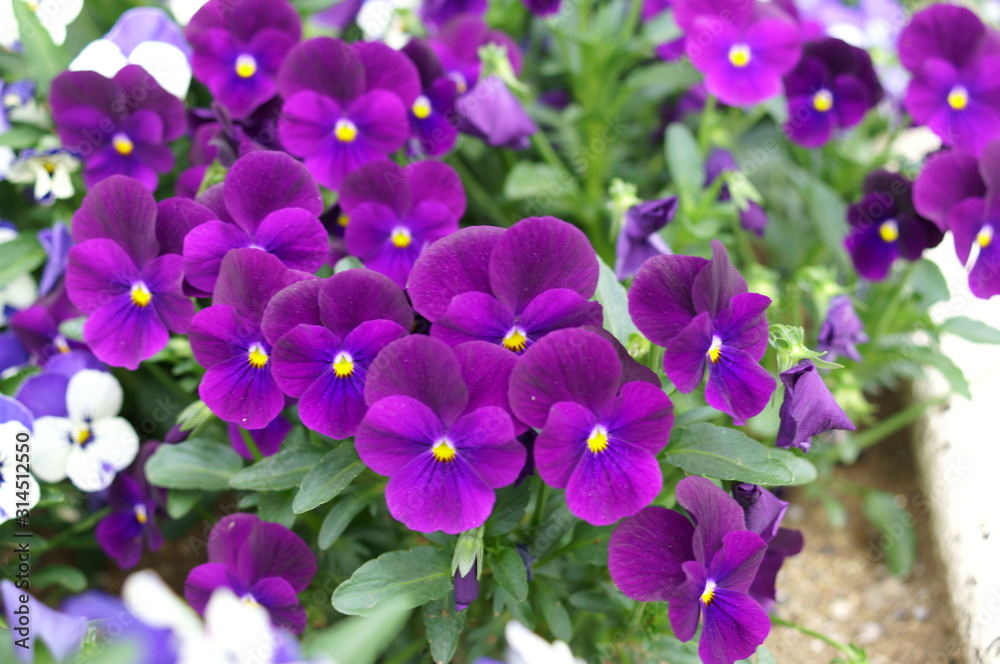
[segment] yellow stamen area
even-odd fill
[[[425,96],[421,95],[414,102],[411,109],[415,117],[419,119],[425,119],[430,116],[432,109],[429,99]]]
[[[77,444],[83,446],[90,442],[93,438],[91,430],[87,427],[83,427],[76,432],[75,437]]]
[[[255,598],[250,593],[241,598],[244,604],[253,607],[257,607],[260,605]]]
[[[721,355],[721,347],[722,343],[720,337],[716,336],[713,336],[712,342],[707,352],[707,355],[712,364],[716,364],[720,361]]]
[[[254,57],[248,54],[242,54],[236,59],[235,68],[236,74],[241,78],[250,78],[257,72],[257,63]]]
[[[609,443],[606,429],[603,426],[599,425],[594,427],[594,428],[587,440],[588,449],[594,454],[598,454],[602,452],[607,448]]]
[[[502,340],[503,347],[514,352],[521,352],[526,348],[527,340],[525,332],[518,327],[513,327],[504,337]]]
[[[981,230],[977,233],[976,239],[981,248],[987,248],[992,242],[994,234],[994,228],[988,224],[983,226]]]
[[[456,72],[452,72],[449,76],[456,84],[456,92],[460,95],[465,93],[468,89],[468,84],[464,76],[460,73]]]
[[[144,524],[148,522],[148,517],[145,505],[139,504],[134,507],[134,512],[137,520],[139,524]]]
[[[267,364],[269,357],[264,351],[260,344],[254,344],[250,349],[248,356],[248,361],[251,366],[255,368],[263,368]]]
[[[332,366],[335,375],[339,378],[345,378],[352,375],[354,368],[353,360],[350,355],[345,352],[340,352],[334,359]]]
[[[454,460],[457,454],[456,450],[447,438],[443,438],[434,443],[431,449],[432,454],[437,462],[450,462]]]
[[[820,112],[827,112],[831,110],[833,106],[833,95],[828,89],[822,89],[813,96],[812,102],[814,109]]]
[[[143,308],[149,305],[153,295],[143,283],[138,283],[133,285],[130,293],[130,297],[133,304],[139,307]]]
[[[411,244],[412,238],[409,230],[403,227],[398,227],[392,231],[390,238],[393,245],[398,248],[406,248]]]
[[[751,52],[749,46],[745,44],[735,44],[730,49],[728,53],[728,58],[731,64],[736,67],[742,68],[748,65],[751,59]]]
[[[350,142],[354,141],[358,133],[358,130],[355,124],[349,120],[345,119],[341,119],[337,121],[334,129],[334,133],[337,139],[342,142]]]
[[[112,142],[114,148],[121,156],[127,156],[131,154],[134,148],[133,142],[124,134],[118,133],[120,134],[115,135]]]
[[[49,161],[45,161],[42,165],[45,171],[50,175],[54,174],[56,167],[55,163]]]
[[[57,335],[53,341],[53,344],[60,353],[64,354],[69,353],[71,349],[66,339],[61,335]]]
[[[706,584],[705,588],[700,598],[703,604],[707,606],[713,601],[715,594],[715,590],[717,586],[715,582],[709,579]]]
[[[338,225],[345,228],[349,225],[349,219],[348,215],[342,213],[338,216],[337,221]]]
[[[899,237],[899,231],[897,222],[891,219],[882,223],[879,227],[879,234],[882,240],[887,243],[895,242]]]
[[[954,110],[964,110],[967,106],[969,99],[967,90],[961,86],[957,86],[951,90],[947,98],[948,105]]]

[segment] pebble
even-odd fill
[[[831,602],[829,609],[832,617],[838,620],[844,620],[850,617],[853,612],[852,602],[846,599],[839,599]]]
[[[877,641],[883,634],[883,628],[877,623],[868,621],[862,624],[860,629],[856,638],[856,642],[860,644],[865,644]]]
[[[931,613],[929,607],[922,605],[918,605],[912,608],[913,617],[917,620],[921,622],[927,622],[930,618]]]

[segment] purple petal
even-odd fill
[[[799,554],[804,547],[804,539],[801,532],[787,529],[781,528],[771,541],[748,592],[753,598],[759,602],[765,611],[769,611],[775,600],[776,591],[775,586],[778,573],[785,559],[790,556]]]
[[[388,278],[378,273],[361,269],[351,269],[334,275],[324,282],[319,293],[320,319],[325,326],[342,338],[364,322],[379,319],[390,320],[408,331],[413,326],[413,313],[402,290]]]
[[[769,491],[757,485],[746,483],[737,483],[732,486],[733,496],[744,510],[746,525],[746,529],[759,535],[766,541],[770,541],[777,533],[781,522],[788,507],[788,503],[780,499]]]
[[[704,625],[699,645],[699,655],[705,664],[731,664],[735,661],[751,657],[764,642],[770,630],[770,619],[758,603],[747,594],[717,587],[714,592],[713,601],[705,608]]]
[[[295,590],[285,579],[277,577],[271,577],[262,579],[251,586],[248,593],[261,605],[266,608],[274,624],[295,634],[299,634],[304,630],[307,623],[307,615],[305,609],[299,603]]]
[[[225,565],[218,563],[205,563],[192,569],[185,582],[184,593],[185,598],[192,608],[200,614],[203,614],[210,598],[216,589],[224,587],[236,591],[241,589],[235,588],[235,581]]]
[[[529,338],[533,341],[557,329],[591,326],[600,327],[603,323],[603,309],[599,303],[591,302],[574,291],[566,288],[554,288],[542,292],[529,303],[520,316],[520,321]]]
[[[195,359],[203,366],[207,368],[237,356],[243,356],[249,346],[257,341],[257,331],[251,322],[237,313],[233,307],[226,305],[214,305],[204,309],[196,314],[189,329],[189,338]]]
[[[427,533],[440,530],[448,534],[456,534],[482,525],[491,514],[495,500],[495,492],[460,456],[450,462],[438,462],[430,452],[414,459],[395,474],[386,487],[386,499],[389,510],[393,517],[412,530]]]
[[[413,205],[409,183],[406,170],[394,162],[385,159],[381,159],[361,166],[349,174],[342,183],[338,200],[345,214],[350,216],[354,209],[366,203],[378,203],[392,209],[397,217],[403,217]]]
[[[143,528],[132,511],[128,510],[124,512],[113,512],[100,521],[95,530],[95,536],[102,550],[117,563],[120,568],[129,569],[139,563],[143,550]]]
[[[951,61],[955,66],[963,66],[977,51],[969,46],[977,43],[983,39],[985,31],[983,23],[973,12],[964,7],[942,4],[936,4],[916,13],[900,35],[898,43],[900,61],[910,72],[915,72],[923,62],[930,58],[940,58]]]
[[[158,257],[147,263],[142,272],[142,279],[152,293],[151,307],[155,309],[156,314],[170,331],[181,334],[186,333],[194,314],[194,309],[190,298],[185,296],[182,291],[183,276],[181,255],[167,254]]]
[[[682,564],[682,570],[686,578],[671,597],[668,610],[671,627],[677,639],[683,642],[690,641],[696,633],[701,614],[701,597],[706,587],[708,578],[706,568],[698,561],[689,561]]]
[[[689,393],[701,384],[708,361],[707,354],[713,342],[713,327],[707,312],[698,315],[669,341],[664,353],[663,364],[665,374],[681,393]]]
[[[781,374],[781,380],[785,387],[785,393],[780,412],[781,423],[777,437],[777,445],[781,447],[796,447],[808,451],[812,436],[827,432],[834,429],[855,430],[854,425],[837,403],[819,372],[810,360],[802,360],[796,366]]]
[[[733,297],[727,307],[721,311],[715,322],[715,328],[724,345],[744,350],[756,360],[760,360],[767,349],[768,326],[765,313],[771,302],[770,298],[756,293],[742,293]]]
[[[286,287],[271,298],[265,311],[261,327],[267,341],[272,344],[276,343],[281,336],[299,324],[322,325],[318,300],[320,290],[327,280],[314,279],[296,282]]]
[[[159,243],[160,254],[183,254],[183,243],[186,236],[192,229],[207,221],[213,220],[217,218],[214,212],[208,208],[194,201],[181,198],[170,198],[157,203],[156,237]]]
[[[218,417],[227,422],[233,422],[246,429],[264,429],[284,408],[284,396],[273,377],[270,367],[255,368],[245,354],[215,364],[207,370],[199,386],[199,396]]]
[[[442,162],[429,160],[415,163],[411,166],[408,176],[409,184],[412,194],[414,207],[425,201],[434,201],[442,204],[447,208],[455,220],[461,218],[466,208],[466,197],[461,181],[456,172],[448,165]]]
[[[381,399],[395,395],[408,396],[423,402],[446,424],[455,420],[465,409],[468,402],[468,392],[461,375],[461,370],[454,352],[442,341],[422,335],[411,335],[391,343],[382,350],[370,367],[365,387],[365,401],[371,406]]]
[[[198,226],[190,231],[184,238],[184,269],[185,277],[190,284],[199,289],[210,293],[214,290],[223,258],[232,249],[249,247],[252,241],[248,233],[235,224],[212,220]]]
[[[708,312],[713,319],[724,309],[730,306],[730,301],[734,296],[747,292],[747,283],[733,265],[723,244],[717,240],[711,242],[713,256],[704,269],[700,271],[693,284],[692,301],[696,312]]]
[[[504,409],[494,406],[486,406],[468,412],[453,423],[448,429],[447,436],[453,443],[459,457],[484,481],[493,488],[500,488],[514,482],[524,465],[526,456],[526,448],[516,440],[511,418]]]
[[[66,277],[67,293],[74,304],[84,313],[90,313],[104,306],[111,300],[124,294],[128,297],[131,286],[139,280],[140,272],[123,248],[111,240],[105,239],[95,239],[77,245],[70,251]]]
[[[421,92],[419,75],[415,66],[405,55],[387,45],[377,42],[363,43],[363,48],[357,47],[357,56],[364,67],[367,90],[382,89],[395,93],[406,106],[410,106]]]
[[[514,323],[513,313],[505,306],[489,294],[481,292],[466,292],[453,297],[446,311],[431,327],[431,335],[453,346],[470,341],[484,341],[495,344],[500,344],[505,336],[511,329]]]
[[[312,581],[316,574],[317,568],[315,557],[308,545],[299,536],[280,524],[261,521],[255,524],[246,540],[238,550],[237,559],[237,568],[240,578],[248,585],[252,585],[265,578],[278,577],[287,581],[296,592],[303,592]]]
[[[135,262],[140,264],[156,256],[159,250],[155,229],[157,210],[155,201],[149,190],[134,179],[122,176],[112,176],[93,187],[74,216],[72,223],[73,239],[78,244],[91,239],[109,239],[120,245]]]
[[[654,343],[665,347],[683,329],[689,324],[696,314],[692,295],[695,279],[709,261],[699,257],[670,255],[657,257],[649,260],[639,269],[629,293],[629,313],[639,330]]]
[[[569,401],[563,401],[553,405],[549,411],[544,426],[536,439],[533,449],[534,460],[540,476],[547,484],[556,488],[566,488],[574,472],[587,450],[586,441],[597,423],[597,419],[594,413],[582,405]]]
[[[611,577],[616,586],[630,598],[640,601],[667,601],[685,579],[681,565],[694,558],[691,542],[694,534],[694,528],[689,520],[677,512],[660,507],[651,506],[643,509],[635,515],[624,520],[614,531],[608,545],[609,556],[608,564]]]
[[[261,520],[255,514],[238,513],[223,517],[214,526],[209,535],[207,547],[208,553],[208,560],[212,563],[220,563],[230,570],[236,571],[238,552],[243,546],[255,526]]]
[[[567,507],[571,513],[594,525],[609,525],[624,517],[631,516],[652,502],[662,489],[662,474],[655,456],[644,449],[613,439],[606,449],[598,453],[584,452],[566,487]]]
[[[914,183],[913,192],[914,205],[922,216],[935,222],[942,230],[946,230],[946,221],[952,208],[964,199],[984,197],[986,189],[978,169],[978,162],[972,155],[949,151],[945,151],[931,156],[924,165]]]
[[[660,388],[645,382],[638,381],[626,383],[622,386],[620,394],[613,399],[599,416],[608,431],[609,440],[620,441],[644,449],[655,456],[667,445],[673,423],[673,404]]]
[[[63,375],[46,372],[29,378],[22,383],[16,395],[18,402],[12,402],[20,408],[27,408],[35,418],[47,416],[62,417],[68,417],[66,402],[66,393],[68,386],[69,378]],[[15,419],[31,427],[31,418],[25,419],[14,417],[17,411],[3,413],[0,417],[0,421],[8,421]]]
[[[23,404],[11,397],[0,394],[0,423],[5,423],[15,421],[19,422],[25,426],[29,431],[33,428],[33,419],[32,412]],[[65,412],[65,399],[63,396],[63,411]],[[61,415],[65,418],[65,414]]]
[[[445,426],[427,405],[410,396],[388,396],[371,405],[355,436],[355,445],[360,458],[373,471],[386,476],[394,476],[410,462],[422,456],[430,456],[431,445],[445,434]]]
[[[274,363],[272,369],[275,379],[282,391],[292,397],[300,397],[313,382],[328,373],[332,373],[332,363],[343,341],[326,328],[314,325],[299,324],[281,337],[272,352]]]
[[[722,346],[719,362],[709,364],[709,377],[705,391],[706,402],[711,406],[732,416],[735,425],[741,426],[750,418],[760,413],[767,404],[776,387],[776,380],[748,353],[740,349]]]
[[[331,98],[344,105],[362,94],[366,89],[365,75],[355,47],[342,41],[325,37],[319,37],[307,41],[293,48],[287,55],[279,73],[278,85],[281,96],[288,99],[297,93],[308,90]],[[338,72],[338,76],[331,76],[329,72]]]
[[[314,214],[301,208],[291,208],[276,211],[266,216],[259,226],[254,236],[254,243],[280,259],[289,268],[311,273],[323,265],[327,256],[327,234],[322,224]]]
[[[318,188],[307,170],[302,164],[283,152],[267,151],[255,151],[247,154],[236,161],[226,176],[223,192],[227,209],[232,215],[235,222],[251,234],[270,213],[286,208],[302,208],[316,217],[323,211],[323,203]]]
[[[263,429],[248,431],[262,457],[268,457],[277,453],[292,427],[291,423],[280,415]],[[230,423],[227,427],[227,433],[232,448],[245,459],[253,460],[254,458],[247,446],[240,428],[236,424]]]
[[[498,406],[511,414],[508,395],[510,376],[517,361],[517,355],[495,344],[479,341],[474,341],[454,346],[454,352],[460,365],[463,379],[467,386],[469,398],[467,411],[487,406]],[[516,433],[522,433],[526,426],[518,422],[514,422]]]
[[[259,327],[264,311],[271,297],[290,283],[302,280],[298,274],[291,271],[276,257],[261,250],[248,248],[231,250],[223,259],[215,289],[213,301],[214,305],[225,304],[233,306],[236,311]]]
[[[694,476],[683,478],[678,484],[676,494],[678,503],[691,515],[696,527],[692,546],[697,560],[708,564],[723,545],[723,538],[728,532],[745,530],[745,517],[739,504],[723,490],[705,478]]]

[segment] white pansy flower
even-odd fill
[[[508,647],[507,657],[510,664],[585,664],[582,659],[574,658],[567,644],[558,640],[551,644],[529,630],[517,621],[511,621],[506,624],[505,635]]]
[[[206,4],[208,0],[167,0],[167,5],[179,24],[183,26],[190,22],[191,18]]]
[[[407,24],[407,18],[412,20],[419,5],[419,0],[368,0],[362,4],[356,19],[357,24],[361,29],[366,41],[381,41],[395,49],[400,49],[410,40],[412,32]]]
[[[49,34],[56,45],[61,45],[66,41],[67,26],[75,20],[82,10],[84,0],[0,0],[0,45],[11,50],[20,40],[19,27],[14,13],[13,2],[19,2],[25,4],[38,18],[41,24]]]
[[[29,428],[17,420],[8,422],[0,423],[0,524],[16,517],[18,509],[30,510],[38,503],[40,492],[39,485],[30,472],[30,453],[26,447],[31,445]],[[19,434],[27,434],[20,442],[17,438]]]
[[[44,205],[51,204],[55,201],[71,198],[74,194],[71,174],[79,169],[81,160],[65,149],[56,149],[40,151],[26,149],[11,163],[6,173],[6,179],[16,184],[34,184],[33,193],[35,200]]]
[[[36,419],[33,464],[36,476],[46,482],[57,482],[68,477],[77,488],[89,492],[103,490],[109,486],[117,473],[125,468],[134,460],[139,448],[138,435],[126,420],[117,416],[122,404],[123,395],[121,386],[111,374],[101,371],[85,369],[73,375],[69,382],[66,395],[67,417],[46,416]]]

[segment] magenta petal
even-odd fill
[[[89,315],[84,325],[84,340],[99,359],[113,366],[121,366],[133,370],[137,369],[140,362],[151,357],[164,348],[169,340],[169,334],[163,322],[157,314],[155,306],[139,307],[133,303],[129,294],[125,293],[113,297],[103,306]]]
[[[765,640],[770,630],[770,620],[766,613],[754,599],[745,593],[733,591],[726,588],[716,588],[712,602],[704,611],[704,626],[699,645],[699,655],[705,664],[730,664],[735,661],[751,657]]]
[[[671,596],[668,611],[671,627],[677,639],[683,642],[689,641],[695,636],[700,618],[702,604],[700,599],[708,580],[707,571],[702,563],[696,560],[691,560],[683,563],[681,567],[685,577],[684,581]]]
[[[300,397],[313,382],[326,374],[333,374],[332,364],[342,341],[326,328],[314,325],[299,324],[280,338],[272,350],[273,364],[272,369],[276,382],[283,392],[292,397]]]
[[[293,48],[286,57],[279,72],[278,85],[281,96],[287,99],[299,92],[307,90],[316,92],[345,104],[363,93],[366,88],[365,74],[358,58],[357,47],[336,39],[325,37],[319,37],[307,41]],[[329,72],[339,72],[338,76],[331,76]]]
[[[236,513],[224,517],[217,522],[210,532],[207,545],[208,559],[211,563],[220,563],[230,569],[235,570],[237,566],[237,554],[244,544],[255,526],[261,520],[255,514],[243,513]]]
[[[510,413],[508,390],[510,376],[517,361],[517,355],[495,344],[481,341],[474,341],[454,346],[454,351],[460,365],[463,379],[467,386],[469,398],[467,409],[471,410],[486,406],[497,406]],[[514,422],[516,433],[522,433],[527,427],[519,422]]]
[[[588,326],[600,327],[603,323],[603,309],[599,303],[589,301],[573,290],[562,288],[554,288],[542,292],[529,303],[520,316],[520,322],[531,340],[536,340],[548,333],[558,329]]]
[[[392,209],[397,217],[402,218],[412,206],[411,188],[408,184],[407,171],[396,163],[386,159],[380,159],[359,167],[348,175],[341,186],[338,201],[344,212],[350,217],[356,208],[366,203],[378,203]],[[416,168],[418,164],[409,168]]]
[[[660,507],[650,506],[623,521],[615,530],[610,539],[608,564],[611,577],[616,586],[630,598],[640,601],[667,601],[686,578],[680,565],[694,558],[691,542],[694,534],[694,528],[689,520],[677,512]]]
[[[222,262],[214,294],[213,305],[226,304],[234,307],[236,311],[257,325],[261,323],[264,311],[271,297],[290,283],[304,279],[308,276],[289,270],[277,257],[258,249],[247,248],[232,250],[226,254]]]
[[[380,89],[389,91],[397,95],[408,107],[421,93],[420,79],[416,68],[410,60],[400,52],[380,42],[368,42],[361,45],[356,45],[358,58],[363,66],[368,90]]]
[[[440,420],[426,404],[407,396],[390,396],[371,405],[355,436],[355,444],[360,458],[372,470],[385,476],[394,476],[411,461],[423,455],[430,456],[431,446],[444,435],[445,429]]]
[[[100,182],[85,196],[80,208],[73,217],[72,226],[73,240],[78,244],[90,239],[102,238],[112,240],[121,246],[136,263],[140,264],[156,256],[159,248],[155,230],[157,211],[156,203],[150,191],[136,180],[123,176],[112,176]]]
[[[767,548],[767,543],[756,533],[740,530],[724,534],[722,547],[715,555],[709,570],[718,585],[736,591],[747,591],[755,577],[758,568]]]
[[[296,282],[286,287],[273,296],[268,303],[261,325],[266,340],[274,345],[281,336],[298,324],[323,325],[321,320],[318,299],[321,288],[329,280],[313,279]]]
[[[200,614],[203,614],[210,598],[216,589],[223,587],[234,589],[235,580],[231,576],[226,566],[220,563],[205,563],[192,569],[185,582],[184,593],[185,598],[192,608]]]
[[[447,437],[453,442],[458,454],[484,482],[495,489],[513,483],[518,476],[525,463],[526,448],[516,440],[511,419],[508,413],[501,408],[494,406],[486,406],[472,411],[462,416],[449,427]]]
[[[913,186],[913,197],[914,205],[920,215],[933,221],[943,230],[947,229],[946,222],[951,209],[961,201],[968,198],[980,198],[986,193],[985,185],[979,173],[977,160],[972,155],[949,151],[943,151],[929,157],[923,167]]]
[[[442,162],[430,160],[418,162],[410,167],[409,176],[409,183],[412,194],[414,207],[425,201],[435,201],[445,206],[449,211],[452,218],[457,220],[464,214],[466,207],[466,197],[461,181],[454,169]]]
[[[485,341],[496,344],[501,343],[504,337],[511,329],[514,323],[513,313],[497,299],[486,293],[471,291],[454,296],[444,314],[431,326],[431,335],[453,346],[470,341]]]
[[[629,293],[629,312],[638,329],[654,343],[665,347],[675,335],[687,326],[695,315],[692,293],[695,278],[708,262],[702,258],[690,256],[666,255],[653,258],[645,262],[638,272]]]
[[[447,344],[437,339],[421,335],[411,335],[391,343],[382,350],[370,367],[365,387],[365,400],[370,405],[386,397],[397,395],[408,396],[423,402],[447,425],[464,412],[468,401],[468,392],[461,375],[461,370],[455,355]]]
[[[546,483],[556,488],[566,488],[584,453],[588,453],[586,442],[598,421],[594,413],[578,403],[563,401],[553,405],[549,411],[547,420],[536,440],[533,450],[534,460],[540,476]]]
[[[299,602],[295,589],[285,579],[278,577],[268,577],[258,581],[251,586],[248,591],[255,601],[267,610],[274,624],[295,634],[300,634],[304,629],[307,623],[307,615],[305,610]]]
[[[609,439],[628,443],[656,455],[667,445],[674,419],[672,402],[659,387],[640,381],[624,383],[619,394],[600,414],[602,423],[607,427]]]
[[[408,330],[413,326],[413,313],[402,290],[386,276],[369,270],[351,269],[332,276],[323,283],[318,297],[320,316],[322,323],[341,338],[366,321],[381,319],[389,320]]]
[[[776,387],[776,380],[749,354],[739,349],[722,346],[719,363],[709,364],[709,377],[705,391],[706,402],[711,406],[732,416],[735,424],[740,427],[750,418],[761,412],[767,404]]]
[[[459,456],[452,462],[439,462],[428,452],[401,468],[392,478],[386,487],[386,500],[391,515],[412,530],[428,533],[440,530],[448,534],[456,534],[482,525],[491,514],[495,500],[494,490]]]
[[[210,293],[214,290],[223,258],[232,249],[250,247],[251,239],[247,232],[235,224],[212,220],[198,226],[190,231],[184,239],[184,267],[185,277],[192,286]]]
[[[624,517],[631,516],[652,502],[662,489],[662,474],[655,456],[644,449],[612,439],[607,448],[598,454],[585,450],[566,487],[567,507],[571,513],[594,525],[609,525]]]
[[[284,395],[273,378],[270,367],[256,368],[249,363],[247,356],[243,354],[211,366],[206,372],[199,387],[199,395],[208,407],[222,420],[235,423],[246,429],[259,429],[265,427],[280,413],[284,406]]]
[[[703,477],[691,476],[683,479],[678,483],[676,491],[677,501],[691,516],[695,523],[696,528],[692,546],[697,559],[705,563],[710,563],[718,550],[722,547],[724,537],[728,532],[745,530],[745,519],[743,509],[728,493]]]
[[[278,210],[288,208],[302,208],[316,217],[323,211],[323,202],[317,186],[305,167],[286,153],[273,151],[254,151],[243,156],[235,162],[228,173],[224,184],[223,193],[228,211],[232,214],[234,221],[248,232],[253,233],[266,216]]]
[[[771,302],[770,298],[756,293],[741,293],[733,297],[726,308],[721,311],[714,323],[723,345],[743,349],[758,362],[763,356],[768,346],[768,327],[765,313]]]
[[[255,524],[244,544],[239,549],[237,557],[237,568],[240,578],[250,586],[260,580],[271,577],[278,577],[287,581],[296,592],[302,592],[312,582],[317,570],[315,557],[309,547],[299,536],[280,524],[262,521]]]
[[[301,208],[289,208],[276,211],[266,216],[257,229],[253,243],[279,258],[289,268],[306,272],[314,272],[324,264],[328,252],[327,243],[328,235],[319,219],[312,213]]]
[[[713,328],[707,312],[698,315],[669,341],[664,353],[663,364],[665,373],[681,393],[689,393],[701,384],[708,361],[707,353],[711,347],[713,340]]]
[[[66,289],[69,298],[82,313],[90,313],[105,305],[114,298],[123,294],[127,297],[133,284],[140,278],[139,270],[123,248],[112,240],[104,239],[94,239],[75,246],[69,251],[67,269],[65,277]]]
[[[224,305],[213,305],[202,310],[194,316],[189,331],[189,338],[195,359],[206,368],[230,359],[245,352],[247,347],[256,341],[257,330],[247,319],[239,315],[232,306]]]
[[[747,292],[747,283],[733,265],[723,244],[717,240],[713,240],[711,244],[713,257],[695,279],[693,285],[692,296],[695,312],[708,312],[713,319],[724,309],[729,306],[731,300],[734,296]]]
[[[205,206],[184,198],[170,198],[157,203],[156,237],[159,243],[160,253],[183,254],[183,242],[188,232],[203,223],[217,218],[216,214]]]

